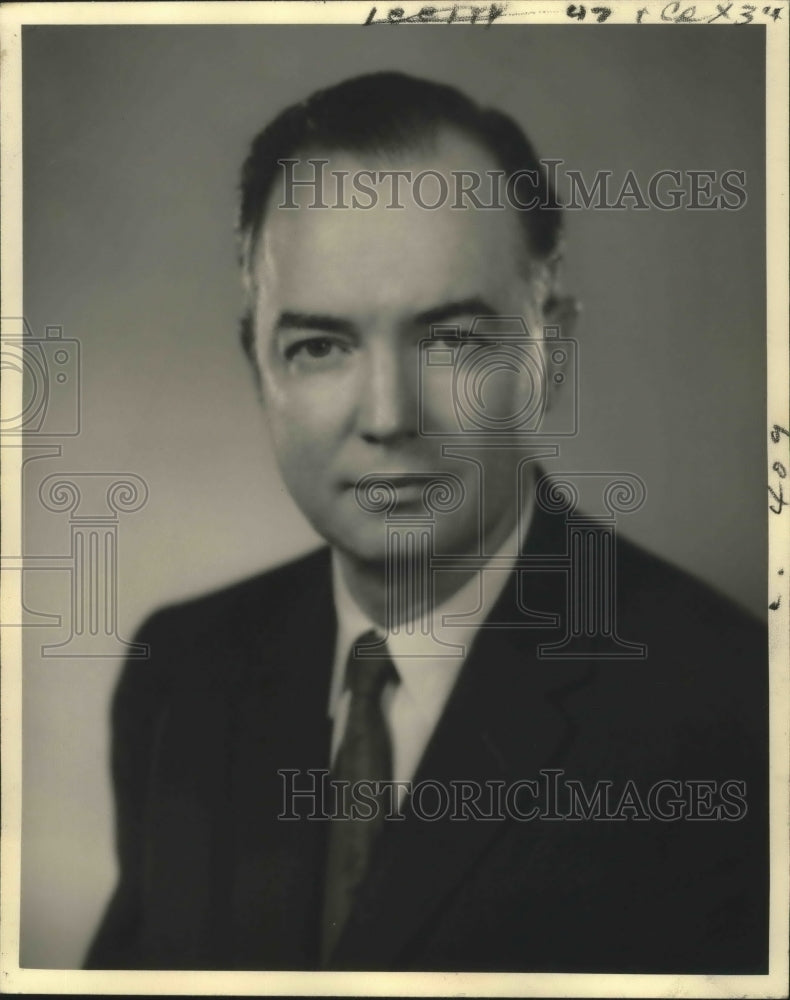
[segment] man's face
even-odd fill
[[[365,474],[427,476],[449,472],[462,481],[466,498],[459,508],[436,519],[437,548],[450,553],[479,550],[480,472],[485,478],[484,524],[489,552],[492,539],[500,543],[515,524],[517,452],[505,449],[472,449],[470,462],[441,455],[442,443],[465,444],[455,436],[460,425],[453,399],[453,367],[424,367],[420,393],[420,341],[431,336],[432,323],[455,325],[468,332],[475,315],[523,316],[533,337],[541,335],[540,282],[529,273],[522,231],[514,210],[452,209],[453,198],[433,212],[415,204],[405,184],[401,210],[389,208],[390,186],[383,183],[376,208],[309,209],[312,192],[296,188],[297,209],[278,209],[282,191],[275,190],[253,263],[256,346],[264,402],[279,468],[294,499],[317,531],[346,555],[369,562],[384,558],[385,515],[361,509],[354,486]],[[449,131],[439,134],[434,150],[404,154],[395,162],[361,162],[350,154],[312,154],[330,161],[325,170],[401,169],[449,171],[498,169],[490,154],[469,139]],[[498,369],[487,378],[485,403],[491,413],[513,414],[534,387],[525,385],[523,373]],[[401,480],[396,492],[399,512],[422,511],[422,483]],[[298,178],[313,175],[306,162],[295,171]],[[424,199],[430,203],[436,189],[426,185]]]

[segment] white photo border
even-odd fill
[[[768,975],[750,976],[517,973],[197,972],[42,970],[19,967],[19,921],[21,837],[21,629],[5,629],[2,636],[2,895],[0,932],[4,993],[220,995],[510,996],[647,997],[787,997],[790,896],[790,770],[788,766],[790,602],[790,505],[777,514],[765,509],[769,524],[768,600],[779,604],[770,614],[770,815],[771,871]],[[368,0],[329,3],[274,0],[267,2],[108,3],[9,3],[0,10],[2,54],[2,217],[1,234],[3,315],[22,316],[22,93],[21,39],[23,25],[172,24],[362,24],[375,5],[383,13],[389,6]],[[731,18],[745,7],[755,23],[765,25],[766,53],[767,426],[767,482],[776,483],[775,462],[790,470],[787,435],[770,436],[774,426],[788,427],[790,373],[788,327],[788,22],[790,11],[787,0],[771,0],[770,7],[782,9],[775,21],[763,14],[763,5],[733,4]],[[568,30],[605,30],[608,25],[638,23],[688,24],[689,28],[734,26],[721,18],[707,23],[726,3],[612,0],[606,24],[568,20],[568,3],[500,1],[505,13],[491,28],[503,31],[511,23],[568,24]],[[21,448],[5,450],[2,477],[2,536],[5,551],[21,551]],[[21,607],[21,574],[2,574],[2,617],[7,620]],[[21,376],[3,372],[2,412],[20,412]],[[419,13],[424,4],[398,0],[407,17]]]

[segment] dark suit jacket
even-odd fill
[[[680,973],[760,973],[767,964],[767,631],[693,579],[626,542],[618,541],[618,608],[621,637],[648,644],[647,659],[546,661],[536,658],[536,644],[558,640],[557,630],[481,629],[415,778],[512,782],[538,778],[541,769],[558,768],[589,791],[598,780],[610,780],[617,799],[630,779],[642,796],[660,779],[744,780],[747,815],[737,819],[501,820],[406,820],[387,823],[332,963],[335,968],[395,970],[467,970]],[[151,658],[126,665],[114,699],[112,749],[120,878],[87,959],[88,966],[105,968],[316,969],[327,822],[279,820],[283,783],[277,769],[328,767],[327,702],[335,629],[327,549],[235,586],[154,614],[138,638],[150,644]],[[558,573],[525,573],[522,598],[532,609],[563,612],[564,584]],[[537,512],[527,540],[528,552],[562,553],[566,542],[563,519]],[[506,588],[488,621],[521,621],[514,588]],[[702,804],[719,802],[719,786]]]

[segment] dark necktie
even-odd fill
[[[397,670],[386,652],[380,658],[356,657],[354,647],[372,644],[376,634],[368,631],[352,647],[346,667],[346,687],[352,692],[344,735],[331,774],[336,782],[388,782],[392,780],[391,743],[381,705],[381,696],[388,681],[398,682]],[[330,822],[323,915],[322,962],[327,965],[353,904],[355,891],[366,871],[374,841],[382,825],[388,800],[382,788],[382,794],[374,795],[378,806],[372,818],[343,818],[339,812]],[[338,801],[338,809],[342,809],[342,801]]]

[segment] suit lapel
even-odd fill
[[[590,675],[590,665],[582,661],[545,663],[534,654],[538,642],[557,637],[541,629],[481,628],[413,782],[433,782],[448,790],[457,782],[475,782],[488,789],[495,780],[508,784],[521,779],[538,779],[540,770],[557,765],[574,734],[563,712],[563,695]],[[388,968],[422,924],[462,880],[493,839],[501,835],[507,822],[444,817],[430,823],[407,807],[404,820],[389,820],[377,845],[369,871],[334,955],[333,968]],[[533,610],[561,611],[562,581],[557,574],[540,574],[540,587],[532,587],[523,595]],[[501,596],[487,624],[523,619],[511,586]],[[545,517],[536,515],[528,546],[537,533],[541,547],[559,544],[556,524],[545,524]],[[426,788],[422,814],[438,806],[437,793]],[[489,799],[484,794],[479,803],[484,812]]]

